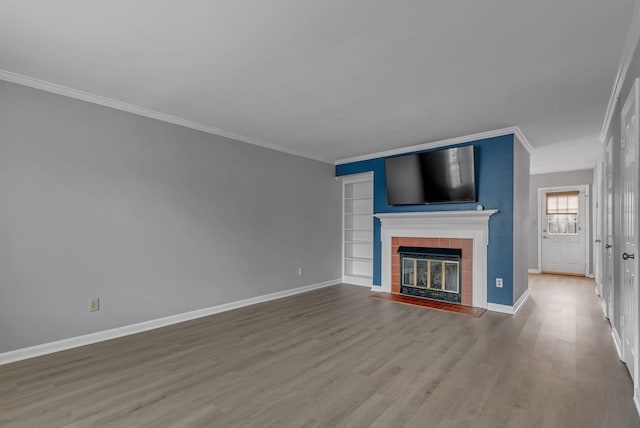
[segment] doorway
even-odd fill
[[[547,188],[540,188],[538,196],[539,229],[538,240],[538,262],[539,270],[546,273],[564,274],[582,276],[587,276],[589,265],[588,249],[589,234],[588,185],[577,185]]]

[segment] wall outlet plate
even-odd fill
[[[100,311],[100,302],[99,298],[95,298],[90,300],[90,312]]]
[[[501,278],[496,278],[496,287],[498,288],[502,288],[503,286],[503,279]]]
[[[298,276],[302,276],[303,274],[303,268],[299,267],[301,268],[298,268]]]

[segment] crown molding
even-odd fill
[[[633,56],[640,39],[640,2],[636,0],[630,26],[627,35],[622,53],[622,56],[611,93],[599,139],[601,143],[604,143],[607,134],[611,125],[611,123],[622,88],[624,84],[629,67],[633,59]]]
[[[231,132],[218,128],[172,115],[152,110],[136,105],[95,94],[75,89],[54,83],[0,69],[0,80],[6,81],[79,100],[107,107],[145,117],[180,126],[258,146],[277,151],[326,163],[333,163],[329,160],[301,151],[293,150],[268,141]]]
[[[534,149],[533,148],[524,134],[518,126],[512,128],[514,128],[514,134],[516,138],[527,152],[531,155],[532,154]]]
[[[293,150],[265,140],[239,134],[172,115],[156,111],[132,104],[39,79],[0,69],[0,79],[9,82],[87,102],[176,125],[262,147],[284,153],[322,162],[336,165],[387,156],[457,144],[504,135],[513,134],[530,154],[533,149],[518,126],[511,127],[432,142],[338,160],[334,162],[322,157],[298,150]]]
[[[409,152],[417,151],[459,144],[484,139],[513,134],[517,139],[530,154],[534,150],[518,126],[503,128],[449,139],[419,144],[412,146],[384,151],[337,160],[335,163],[337,165],[397,155]]]

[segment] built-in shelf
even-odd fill
[[[373,261],[373,173],[365,173],[342,177],[343,191],[343,265],[342,273],[343,282],[361,285],[372,285]]]

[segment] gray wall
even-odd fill
[[[528,261],[527,226],[529,222],[530,163],[530,155],[518,141],[514,137],[514,184],[513,225],[514,229],[513,234],[514,265],[513,270],[514,274],[513,283],[513,302],[515,303],[522,295],[528,287]]]
[[[587,170],[573,171],[547,174],[531,175],[530,180],[529,209],[529,227],[528,238],[529,269],[538,269],[538,189],[548,187],[576,185],[588,185],[590,192],[593,179],[593,169]],[[593,258],[592,249],[593,233],[591,233],[591,242],[586,242],[590,252],[590,260],[591,272],[593,269]],[[593,218],[592,211],[592,202],[590,198],[587,201],[586,208],[589,210],[590,222]],[[592,225],[590,224],[590,230],[593,231]]]
[[[315,283],[340,278],[340,184],[336,182],[332,166],[84,102],[0,81],[0,352],[7,351]],[[88,313],[89,301],[93,297],[101,298],[101,311]],[[305,269],[302,277],[298,277],[297,267]]]

